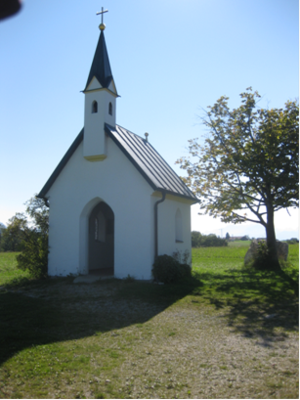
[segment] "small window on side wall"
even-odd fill
[[[109,104],[109,115],[113,115],[113,107],[111,101]]]
[[[182,215],[180,209],[177,209],[175,217],[175,241],[178,242],[183,242],[183,230]]]
[[[92,106],[92,113],[97,113],[98,111],[98,106],[97,101],[93,101]]]

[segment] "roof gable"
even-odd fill
[[[117,95],[118,95],[117,92],[116,86],[113,79],[112,80],[108,88],[108,89]]]
[[[195,196],[167,163],[153,147],[148,141],[118,125],[115,128],[105,123],[105,132],[114,142],[147,181],[154,191],[163,191],[167,193],[189,199],[194,202],[198,201],[197,197]],[[39,198],[44,198],[51,187],[79,145],[83,141],[84,135],[84,129],[82,129],[46,183],[38,195]]]
[[[91,81],[87,87],[86,86],[86,90],[94,90],[101,89],[102,87],[100,83],[99,82],[96,77],[93,77]]]

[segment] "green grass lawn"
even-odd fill
[[[268,308],[268,304],[272,304],[273,310],[279,307],[283,309],[291,302],[294,297],[294,291],[289,282],[283,279],[273,272],[250,271],[243,267],[243,261],[250,242],[231,242],[229,247],[209,248],[203,248],[193,249],[193,268],[194,274],[203,284],[203,288],[201,288],[201,293],[209,297],[212,302],[220,302],[227,303],[231,301],[237,304],[237,300],[247,300],[252,302],[263,302]],[[284,269],[285,275],[294,279],[294,281],[299,282],[299,245],[290,245],[287,265]]]
[[[15,253],[0,253],[0,398],[298,398],[298,299],[288,282],[273,273],[250,272],[242,267],[249,242],[233,243],[228,248],[207,248],[193,249],[193,278],[181,284],[164,285],[116,280],[100,281],[92,285],[74,284],[72,278],[54,278],[38,281],[30,279],[27,274],[16,269]],[[289,245],[289,265],[284,271],[297,282],[298,276],[299,249],[297,245]]]
[[[29,274],[16,268],[17,263],[16,258],[17,253],[9,252],[2,252],[0,255],[0,286],[5,285],[12,285],[20,283],[29,279]]]

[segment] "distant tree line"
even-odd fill
[[[25,239],[24,228],[25,218],[23,214],[17,213],[13,217],[9,219],[7,228],[2,223],[0,229],[0,251],[6,252],[18,252],[22,250],[23,246],[23,242]]]
[[[214,234],[204,235],[197,231],[192,231],[191,235],[192,247],[219,247],[228,246],[228,243],[226,239],[222,238],[219,237]]]
[[[297,238],[292,238],[286,241],[288,244],[298,244],[299,243],[299,239]]]
[[[49,214],[49,210],[42,199],[34,197],[26,203],[27,206],[25,214],[17,213],[8,221],[7,227],[0,223],[0,251],[21,252],[17,257],[17,267],[23,270],[28,270],[33,277],[38,278],[42,278],[47,276],[48,244]]]

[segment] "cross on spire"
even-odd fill
[[[108,12],[108,10],[104,10],[103,7],[102,7],[100,12],[97,12],[96,15],[101,15],[101,22],[100,27],[99,25],[100,30],[104,30],[105,28],[105,24],[103,22],[103,14],[107,12]]]

